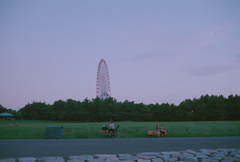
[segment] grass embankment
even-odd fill
[[[212,121],[210,122],[114,122],[114,124],[118,123],[120,126],[119,131],[122,138],[148,138],[147,130],[155,130],[156,125],[163,125],[168,132],[168,137],[201,137],[224,136],[240,136],[240,121]],[[96,138],[100,138],[100,134],[102,126],[110,124],[106,122],[87,123],[67,122],[45,121],[24,120],[18,120],[18,127],[14,126],[10,127],[11,121],[0,121],[0,139],[41,139],[45,138],[45,126],[63,126],[63,129],[67,131],[63,133],[63,139],[75,139]],[[157,136],[150,136],[155,138]]]

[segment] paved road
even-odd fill
[[[58,139],[44,139],[22,140],[0,140],[0,158],[8,158],[31,157],[54,156],[72,156],[79,155],[102,154],[112,154],[127,153],[150,152],[173,151],[183,151],[188,149],[197,150],[205,148],[207,149],[226,148],[235,148],[240,149],[240,135],[235,137],[203,137],[181,138],[145,138],[123,139]]]

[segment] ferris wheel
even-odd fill
[[[110,81],[108,69],[107,65],[104,59],[101,59],[98,66],[97,75],[96,92],[96,96],[100,98],[101,99],[105,99],[111,96],[110,83]]]

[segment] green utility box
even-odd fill
[[[63,135],[63,127],[61,126],[46,126],[45,131],[45,138],[48,139],[60,139]]]

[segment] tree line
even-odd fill
[[[125,100],[124,102],[117,102],[117,100],[111,97],[104,100],[97,98],[90,100],[86,98],[82,102],[69,99],[65,101],[61,100],[56,101],[51,105],[47,104],[44,102],[37,102],[29,103],[17,111],[5,108],[0,104],[0,113],[7,112],[14,114],[16,119],[29,120],[42,120],[65,121],[97,122],[103,121],[105,122],[111,119],[115,121],[211,121],[234,120],[240,120],[240,96],[236,95],[229,95],[226,99],[222,95],[218,96],[213,95],[209,96],[208,94],[197,99],[186,99],[177,106],[173,104],[166,103],[158,104],[151,104],[135,103],[132,101]]]

